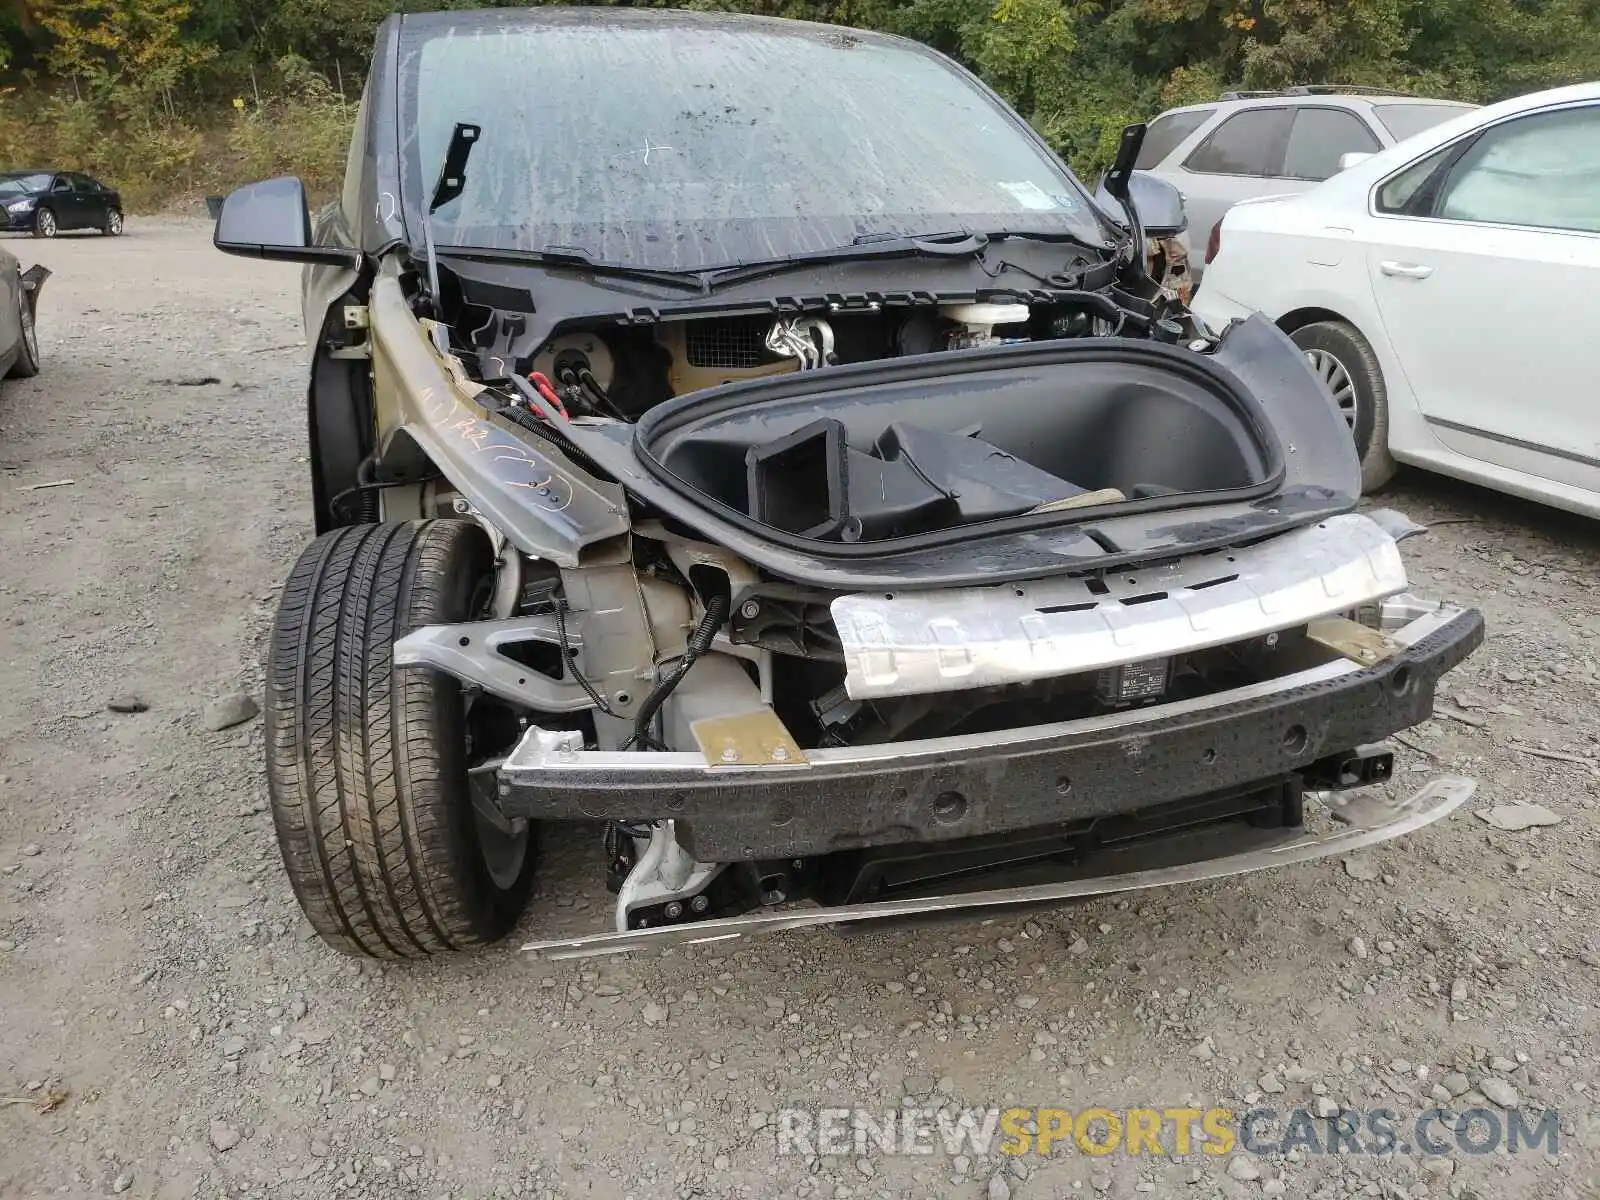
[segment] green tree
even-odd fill
[[[982,76],[1087,176],[1107,164],[1122,126],[1175,104],[1210,100],[1226,88],[1338,82],[1400,87],[1423,94],[1485,102],[1548,86],[1600,77],[1600,0],[632,0],[641,5],[741,12],[814,20],[897,33],[938,48]],[[99,161],[136,179],[217,186],[256,163],[317,176],[336,171],[338,155],[378,22],[396,7],[396,0],[0,0],[0,161],[49,154],[82,165]],[[425,0],[427,8],[473,8],[502,0]],[[235,96],[247,100],[247,112],[234,112]]]
[[[191,73],[215,56],[215,46],[186,40],[183,25],[190,12],[189,0],[48,0],[36,8],[39,23],[52,39],[46,58],[55,73],[84,81],[93,96],[121,118],[147,117],[164,109],[171,115],[172,94]]]

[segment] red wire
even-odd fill
[[[553,406],[563,419],[570,420],[568,412],[550,380],[543,373],[536,371],[531,371],[528,376],[529,380],[544,399]]]

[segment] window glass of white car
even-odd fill
[[[1600,107],[1591,106],[1537,114],[1504,123],[1485,132],[1452,167],[1433,210],[1435,217],[1450,219],[1600,233]]]
[[[1254,176],[1278,175],[1283,158],[1283,147],[1290,125],[1291,111],[1284,107],[1245,109],[1228,118],[1190,154],[1184,165],[1187,170],[1197,173]]]
[[[1373,112],[1396,140],[1401,141],[1469,111],[1476,106],[1451,103],[1388,103],[1373,105]]]
[[[1157,166],[1186,138],[1203,124],[1212,114],[1213,109],[1205,108],[1197,110],[1165,114],[1158,117],[1147,128],[1145,138],[1135,164],[1136,169],[1147,170]]]
[[[1289,178],[1312,181],[1326,180],[1339,171],[1340,157],[1347,153],[1373,153],[1382,148],[1379,141],[1360,119],[1349,111],[1334,108],[1304,107],[1296,112],[1286,145],[1283,175]]]
[[[1432,153],[1389,179],[1380,187],[1377,197],[1377,212],[1390,214],[1426,215],[1421,201],[1426,198],[1422,194],[1423,188],[1434,176],[1442,172],[1447,164],[1458,152],[1459,144],[1452,144]]]

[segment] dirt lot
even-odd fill
[[[208,702],[261,689],[261,650],[280,581],[309,533],[296,270],[216,255],[201,223],[141,221],[123,238],[11,244],[54,269],[41,322],[42,377],[0,389],[0,1196],[366,1196],[825,1197],[1594,1196],[1600,1165],[1595,811],[1600,794],[1600,528],[1473,490],[1409,476],[1391,501],[1436,529],[1406,545],[1420,587],[1483,607],[1490,640],[1446,688],[1456,715],[1415,730],[1398,772],[1413,787],[1437,764],[1481,779],[1479,799],[1424,833],[1355,858],[977,925],[776,937],[744,948],[579,964],[536,964],[508,945],[475,959],[379,969],[339,958],[310,937],[283,878],[265,804],[259,719],[219,733],[205,728]],[[772,1113],[786,1106],[930,1106],[1392,1108],[1404,1119],[1462,1091],[1450,1104],[1560,1109],[1560,1153],[1463,1155],[1085,1156],[1063,1141],[1053,1155],[777,1155]],[[603,921],[599,842],[586,830],[562,838],[522,934]],[[1559,825],[1501,833],[1475,815],[1492,804],[1545,804]],[[149,711],[116,714],[107,703],[131,696]]]

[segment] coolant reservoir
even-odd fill
[[[966,303],[940,306],[940,316],[962,327],[951,335],[950,348],[955,349],[984,345],[994,341],[993,328],[997,325],[1021,324],[1029,321],[1030,311],[1027,305],[1010,303]]]

